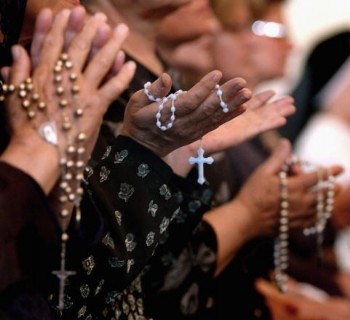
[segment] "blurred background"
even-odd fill
[[[288,75],[283,81],[276,81],[267,83],[260,88],[265,89],[265,85],[269,87],[273,85],[274,89],[280,94],[290,93],[290,89],[297,80],[300,73],[300,69],[304,60],[305,56],[313,45],[321,38],[345,26],[350,28],[350,0],[288,0],[285,8],[285,12],[290,28],[290,33],[295,45],[294,49],[290,57],[287,69]]]

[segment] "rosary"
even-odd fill
[[[56,147],[59,157],[59,163],[61,174],[59,185],[59,191],[58,200],[60,208],[58,217],[61,225],[61,236],[60,269],[51,272],[58,277],[59,281],[58,308],[62,311],[64,308],[64,295],[66,280],[69,276],[74,275],[76,271],[70,271],[66,270],[66,247],[69,237],[67,230],[74,206],[76,210],[75,214],[78,224],[81,218],[80,211],[80,203],[83,193],[81,185],[83,178],[83,171],[85,164],[82,157],[86,151],[82,144],[86,138],[85,134],[79,130],[80,119],[83,115],[83,109],[79,107],[79,93],[80,89],[76,82],[78,78],[77,74],[72,71],[73,65],[66,53],[62,53],[55,66],[53,71],[54,75],[54,82],[56,89],[56,96],[59,97],[58,107],[61,115],[61,126],[57,127],[56,123],[49,119],[47,112],[47,106],[45,102],[40,100],[39,95],[35,92],[31,77],[22,82],[19,86],[2,84],[2,91],[1,100],[5,99],[6,95],[12,94],[17,92],[18,97],[21,101],[22,110],[26,112],[28,120],[34,120],[40,112],[45,115],[48,121],[44,122],[37,126],[32,122],[34,127],[43,140]],[[70,88],[67,92],[63,86],[64,77],[66,76],[70,84]],[[71,96],[74,102],[73,108],[69,108],[70,105],[68,101]],[[72,128],[77,128],[78,132],[74,134],[71,133]]]
[[[159,103],[158,110],[156,114],[156,125],[160,130],[165,131],[173,127],[176,118],[175,114],[176,110],[175,103],[177,96],[186,92],[182,90],[179,90],[174,93],[172,93],[165,97],[161,98],[157,98],[150,94],[149,89],[151,83],[147,82],[144,86],[144,92],[150,101],[157,102]],[[204,164],[208,164],[211,165],[215,160],[211,157],[204,157],[204,150],[202,147],[202,139],[200,139],[200,146],[197,151],[197,157],[190,157],[188,160],[190,164],[197,164],[198,176],[197,182],[200,184],[204,184],[206,180],[204,176]],[[170,117],[170,121],[166,124],[162,124],[161,119],[161,112],[163,111],[164,107],[170,99],[170,110],[171,114]],[[215,89],[218,97],[220,101],[220,106],[223,112],[227,113],[229,111],[227,103],[223,101],[222,95],[223,93],[219,85],[216,83]]]
[[[288,190],[288,174],[292,165],[297,164],[301,164],[294,156],[292,158],[286,161],[279,174],[280,184],[280,195],[281,199],[280,206],[279,231],[278,235],[275,239],[274,244],[274,276],[277,287],[281,292],[286,292],[286,283],[288,279],[287,271],[289,263],[289,220],[288,211],[289,207]],[[318,176],[318,182],[316,187],[317,197],[316,211],[317,213],[315,226],[303,229],[304,236],[316,235],[317,239],[317,248],[320,255],[323,242],[323,233],[328,220],[332,216],[334,197],[334,191],[335,179],[333,175],[329,174],[327,178],[323,180],[323,172],[322,168],[318,168],[317,172]]]

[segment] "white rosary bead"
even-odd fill
[[[318,243],[322,244],[322,238],[323,238],[321,234],[324,230],[328,221],[332,214],[333,209],[334,197],[334,189],[335,179],[333,175],[329,174],[327,179],[325,180],[322,179],[322,169],[319,169],[318,174],[317,197],[317,203],[316,207],[317,213],[317,221],[313,227],[305,228],[303,230],[304,235],[307,236],[317,234],[318,239]],[[324,197],[324,188],[326,188],[326,194]]]
[[[216,88],[216,93],[220,100],[220,106],[223,110],[224,113],[226,113],[230,110],[228,110],[228,106],[226,102],[223,101],[222,97],[223,93],[219,85],[217,84],[216,83],[215,90]]]
[[[289,256],[289,222],[288,211],[289,207],[288,192],[288,173],[290,166],[294,163],[293,158],[284,164],[279,174],[280,182],[280,192],[281,200],[280,207],[279,230],[278,228],[279,234],[275,239],[274,248],[274,271],[275,281],[278,287],[281,292],[286,292],[285,284],[288,279],[288,275],[285,273],[288,268]]]
[[[280,193],[281,199],[280,208],[279,233],[275,240],[273,257],[275,272],[275,281],[280,291],[285,293],[286,289],[285,285],[288,279],[286,271],[288,269],[289,261],[289,224],[288,211],[289,207],[288,192],[288,172],[291,166],[296,163],[307,165],[310,165],[306,162],[302,163],[295,157],[292,157],[284,164],[279,174],[280,182]],[[328,174],[328,178],[324,181],[322,178],[323,174],[322,169],[318,169],[318,174],[317,193],[317,205],[316,203],[317,219],[315,225],[309,228],[303,228],[304,236],[317,235],[317,244],[319,253],[323,240],[323,233],[327,223],[327,221],[331,216],[333,210],[334,198],[334,191],[335,179],[333,175]],[[324,195],[324,191],[326,188],[326,195]]]
[[[172,94],[167,97],[163,98],[163,99],[158,108],[158,111],[156,115],[156,125],[163,131],[165,131],[171,128],[176,118],[175,115],[176,108],[175,107],[174,102],[176,99],[176,98],[175,94]],[[169,98],[171,101],[171,110],[170,108],[171,114],[170,120],[166,125],[162,125],[161,120],[160,122],[161,117],[161,113],[164,108],[164,104],[168,101]]]
[[[146,96],[147,96],[150,101],[159,102],[163,99],[160,98],[157,98],[152,95],[149,93],[149,89],[147,88],[149,88],[151,84],[152,83],[148,82],[144,84],[144,92]]]
[[[176,119],[175,112],[176,112],[175,101],[178,95],[184,92],[183,90],[179,90],[174,93],[169,94],[167,97],[159,98],[154,97],[149,91],[149,88],[151,84],[152,83],[148,82],[144,84],[144,92],[148,99],[151,101],[160,103],[158,107],[158,111],[156,114],[156,124],[159,129],[163,131],[170,129],[173,125]],[[171,106],[170,110],[171,112],[170,121],[165,125],[164,126],[161,122],[161,112],[163,111],[165,103],[170,99],[171,101]]]

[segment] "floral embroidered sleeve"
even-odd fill
[[[79,250],[73,247],[71,256],[68,252],[68,261],[70,270],[75,270],[78,274],[70,278],[70,282],[66,289],[66,303],[64,312],[76,318],[80,315],[99,314],[99,310],[110,309],[119,293],[131,283],[142,270],[153,254],[158,243],[165,233],[171,221],[180,210],[178,201],[169,186],[174,173],[163,161],[151,152],[127,137],[118,136],[112,145],[107,146],[103,155],[88,168],[86,177],[87,185],[86,196],[82,204],[82,224],[91,228],[91,224],[100,225],[100,235],[95,243],[90,241],[89,246],[79,245]],[[95,219],[93,223],[87,224],[83,219]],[[75,255],[79,251],[79,258]]]
[[[201,312],[206,312],[211,295],[214,278],[214,273],[216,266],[216,257],[217,247],[216,236],[211,226],[202,220],[195,229],[189,241],[178,254],[172,251],[157,253],[152,259],[143,277],[142,283],[145,297],[145,314],[149,317],[156,320],[161,319],[176,320],[184,318],[189,319],[201,319]]]
[[[183,248],[191,237],[194,229],[195,229],[201,220],[204,213],[210,209],[212,198],[212,190],[207,184],[199,185],[195,179],[185,179],[175,175],[172,178],[171,186],[177,191],[175,194],[178,202],[180,206],[180,210],[167,230],[161,240],[161,246],[156,250],[161,254],[170,250],[174,253],[179,253]]]

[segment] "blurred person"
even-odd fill
[[[311,88],[319,87],[319,90],[313,98],[309,100],[309,104],[304,106],[306,109],[310,108],[310,116],[298,136],[295,142],[295,153],[308,160],[322,165],[326,165],[336,159],[345,169],[343,174],[339,176],[339,181],[344,187],[343,195],[341,194],[335,205],[335,210],[333,220],[337,230],[335,242],[335,268],[339,268],[339,271],[348,274],[350,270],[349,259],[349,250],[348,245],[350,232],[348,221],[349,212],[345,201],[348,193],[350,178],[349,172],[350,164],[348,160],[349,150],[347,147],[350,137],[350,133],[348,129],[349,120],[348,95],[350,84],[348,77],[350,70],[349,54],[350,44],[350,33],[346,30],[340,30],[320,40],[311,51],[309,61],[313,61],[306,67],[311,75],[317,70],[321,69],[325,59],[328,59],[329,55],[324,55],[336,44],[341,50],[337,51],[333,64],[333,74],[328,66],[328,79],[325,78],[326,70],[317,82],[311,77],[309,78],[310,96],[311,97]],[[343,62],[339,67],[339,55],[343,56]],[[350,290],[345,286],[342,286],[347,293]],[[340,279],[345,278],[345,275],[339,275]],[[318,84],[323,82],[323,87]],[[306,79],[302,82],[306,83]]]
[[[336,73],[342,69],[342,65],[346,62],[349,56],[350,52],[349,40],[350,36],[350,31],[346,29],[340,29],[327,35],[312,47],[308,55],[305,59],[303,70],[301,75],[295,86],[291,91],[291,95],[295,98],[297,107],[295,114],[289,118],[288,123],[283,127],[279,129],[280,133],[294,143],[303,128],[310,118],[315,112],[319,111],[322,106],[322,94],[323,90]],[[324,63],[325,57],[332,57],[327,65],[319,66]]]
[[[159,36],[161,42],[159,46],[163,59],[174,68],[179,75],[178,77],[182,83],[189,83],[200,76],[206,66],[210,68],[215,66],[210,59],[213,52],[219,52],[216,56],[224,71],[224,78],[227,70],[231,76],[240,75],[247,79],[248,84],[258,85],[260,81],[283,75],[285,62],[292,47],[291,42],[286,38],[287,27],[283,24],[282,5],[279,1],[272,1],[271,7],[266,2],[251,3],[252,7],[248,7],[246,1],[223,1],[216,4],[216,11],[221,10],[219,16],[225,22],[223,32],[217,30],[210,40],[210,35],[191,42],[189,37],[185,37],[182,33],[176,40],[176,33],[172,32],[168,39],[166,35],[174,28],[180,16],[186,21],[192,21],[185,16],[185,8],[178,10],[182,13],[172,19],[168,18]],[[221,316],[213,315],[208,316],[222,318],[232,309],[232,302],[237,300],[237,306],[235,310],[241,318],[270,317],[263,301],[254,288],[254,279],[261,274],[268,278],[269,272],[273,266],[272,259],[272,243],[263,238],[259,241],[248,243],[239,250],[230,266],[219,279],[218,296],[214,297],[214,305]],[[270,135],[261,135],[260,137],[233,149],[229,149],[227,153],[233,153],[234,168],[232,176],[236,178],[228,179],[230,170],[224,157],[219,157],[221,171],[219,172],[213,166],[207,170],[207,176],[210,183],[217,181],[216,189],[221,191],[215,194],[216,204],[228,201],[233,181],[236,185],[233,194],[237,191],[254,169],[265,160],[275,142],[270,140]],[[254,51],[265,44],[267,46],[261,51],[267,51],[270,46],[273,50],[272,55],[276,55],[276,59],[282,63],[276,63],[277,68],[271,67],[271,72],[266,67],[271,63],[260,63],[258,56],[252,55],[252,63],[248,63],[250,57],[248,48]],[[265,26],[270,22],[274,24],[280,32],[276,34],[264,34],[255,30],[257,34],[251,33],[250,29],[254,20],[251,16],[262,19],[260,26]],[[219,293],[227,292],[227,283],[242,283],[229,290],[234,294],[234,298]],[[227,53],[229,66],[222,66],[226,59],[221,59]],[[188,25],[183,24],[178,28],[191,30]],[[258,69],[256,80],[254,76],[254,68]],[[328,279],[335,285],[332,274]],[[265,144],[266,137],[273,143]],[[263,19],[265,13],[267,18],[271,15],[271,19]],[[272,137],[279,137],[274,131]],[[216,45],[211,45],[214,38]],[[270,262],[265,258],[271,256]],[[198,23],[194,29],[198,30]],[[197,20],[200,14],[195,15]],[[259,60],[254,64],[254,59]],[[261,56],[270,57],[265,54]]]
[[[252,89],[263,81],[278,78],[284,75],[286,62],[293,45],[288,36],[288,29],[283,14],[283,5],[286,1],[250,1],[251,21],[247,29],[242,22],[241,32],[249,51],[250,62],[253,67],[253,81],[246,80],[253,85]],[[335,270],[324,262],[323,268],[319,266],[319,257],[315,237],[305,238],[301,231],[292,231],[290,238],[289,269],[287,271],[302,281],[308,281],[324,289],[327,288],[329,294],[339,295],[341,290],[336,280]],[[258,156],[264,158],[279,137],[277,131],[271,131],[266,134],[262,134],[257,139],[229,151],[230,159],[235,168],[239,168],[238,184],[239,186],[259,160]],[[223,292],[227,282],[236,283],[245,278],[247,282],[240,287],[251,288],[246,290],[246,296],[251,302],[262,306],[250,311],[256,313],[249,316],[253,318],[264,318],[264,309],[260,297],[252,293],[255,291],[253,286],[254,278],[258,276],[260,271],[256,274],[257,267],[261,259],[253,257],[256,250],[254,246],[245,248],[249,251],[242,251],[240,270],[246,270],[236,277],[232,278],[235,273],[227,269],[226,278],[224,275],[219,281],[218,293]],[[225,1],[213,1],[214,9],[217,2],[217,14],[228,28],[230,24],[227,5],[220,7]],[[230,307],[230,299],[218,299],[219,304],[217,308],[222,316]],[[323,244],[326,251],[332,246],[333,237],[330,224]],[[235,298],[240,299],[245,295],[237,291]],[[218,44],[216,47],[218,51],[224,51]],[[240,316],[248,319],[247,312]],[[218,59],[218,64],[225,61]],[[235,21],[231,20],[232,25],[235,26]],[[340,163],[334,159],[333,163]],[[310,161],[316,165],[319,163]],[[268,278],[268,272],[264,276]],[[268,267],[264,266],[267,272]]]

